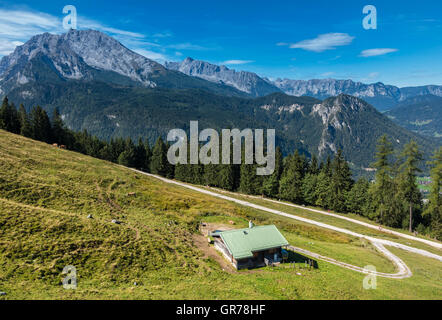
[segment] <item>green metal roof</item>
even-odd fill
[[[284,237],[274,225],[270,225],[266,226],[255,226],[252,228],[241,229],[225,231],[219,234],[226,246],[235,259],[241,259],[253,257],[253,252],[260,251],[283,246],[288,245],[287,241]]]

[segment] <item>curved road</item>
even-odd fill
[[[350,235],[358,238],[362,238],[371,242],[379,252],[383,253],[388,259],[394,263],[398,270],[396,274],[391,274],[369,271],[359,267],[351,265],[299,248],[291,247],[292,250],[303,253],[321,260],[325,261],[359,272],[367,274],[368,273],[383,277],[400,279],[410,277],[412,273],[406,264],[399,258],[386,249],[384,246],[390,246],[428,257],[436,259],[442,262],[442,256],[420,249],[401,244],[393,241],[371,237],[348,230],[294,215],[281,211],[269,208],[238,199],[197,187],[184,183],[154,175],[137,170],[130,169],[138,173],[158,179],[166,183],[172,184],[187,188],[197,192],[205,194],[259,210],[318,226],[323,228]],[[442,244],[428,240],[415,237],[398,232],[382,228],[360,221],[354,219],[348,218],[322,211],[289,204],[268,199],[264,199],[270,201],[275,202],[280,204],[293,206],[320,213],[334,216],[338,218],[343,218],[352,222],[360,224],[412,240],[423,242],[429,245],[441,249]]]

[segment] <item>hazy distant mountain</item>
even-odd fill
[[[84,80],[89,81],[94,80],[126,85],[131,85],[148,87],[185,88],[201,88],[208,89],[221,94],[242,96],[246,95],[240,91],[227,86],[217,84],[197,78],[187,76],[182,73],[169,70],[160,64],[128,49],[116,40],[98,31],[90,30],[72,30],[65,34],[55,35],[47,33],[35,36],[23,45],[17,47],[13,53],[1,59],[0,64],[0,94],[4,94],[16,87],[30,82],[41,81],[56,82],[70,80]]]
[[[248,72],[231,70],[224,66],[220,66],[197,60],[188,58],[181,62],[166,62],[165,66],[169,69],[179,71],[187,75],[202,78],[209,81],[228,85],[255,97],[264,96],[276,92],[283,92],[289,95],[298,96],[311,96],[319,99],[323,99],[341,94],[348,94],[365,100],[376,107],[379,110],[383,111],[391,109],[398,103],[410,97],[431,94],[438,96],[442,96],[442,86],[430,86],[400,88],[392,85],[386,85],[380,82],[371,84],[366,84],[349,80],[322,79],[304,80],[279,79],[272,81],[260,77],[254,73]]]
[[[276,92],[282,91],[272,84],[258,76],[254,73],[242,71],[237,72],[237,71],[230,69],[225,66],[220,66],[197,60],[191,58],[187,58],[181,62],[166,62],[165,66],[169,69],[179,71],[188,75],[201,78],[210,81],[231,86],[239,90],[247,93],[254,97],[263,96]]]
[[[424,135],[441,138],[442,136],[442,98],[434,95],[425,95],[423,96],[418,96],[407,99],[401,102],[392,110],[385,112],[387,116],[400,125],[408,129],[421,134]]]
[[[322,99],[332,96],[338,95],[342,93],[352,95],[356,97],[361,98],[372,104],[381,110],[391,107],[397,103],[401,97],[400,89],[396,87],[382,84],[384,83],[366,84],[349,80],[320,79],[304,81],[303,80],[278,79],[273,83],[287,94],[298,96],[306,95]]]

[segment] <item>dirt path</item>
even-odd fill
[[[207,239],[207,238],[202,235],[198,234],[194,234],[192,237],[194,243],[202,252],[205,258],[211,258],[217,262],[221,267],[223,270],[233,274],[235,271],[232,266],[228,261],[218,254],[214,248],[209,246]]]
[[[332,213],[325,211],[306,207],[285,202],[279,201],[274,200],[263,197],[247,195],[242,195],[249,198],[271,202],[276,204],[283,205],[313,212],[318,213],[325,215],[330,216],[364,226],[365,227],[404,238],[407,239],[416,241],[421,242],[438,249],[442,249],[442,243],[437,242],[413,236],[403,233],[388,229],[381,226],[368,223],[355,219]],[[218,192],[232,194],[231,192],[215,188],[211,188]]]
[[[198,192],[229,201],[245,206],[277,215],[300,221],[327,229],[350,235],[359,238],[363,238],[368,240],[375,246],[377,250],[383,254],[397,266],[398,272],[394,274],[377,273],[380,276],[394,278],[405,278],[411,276],[411,272],[407,265],[399,258],[386,249],[384,246],[391,246],[428,257],[436,259],[442,262],[442,256],[420,249],[408,246],[388,240],[371,237],[345,229],[333,226],[306,218],[300,217],[281,211],[269,208],[234,198],[228,196],[176,181],[132,169],[134,171],[138,173],[158,179],[166,183],[173,184],[190,189],[194,191]],[[326,257],[309,252],[309,255],[313,254],[319,259],[331,262],[334,261],[334,263],[351,270],[366,273],[359,267],[354,266]],[[405,236],[407,238],[419,241],[423,240],[430,245],[440,248],[440,244],[435,242],[399,233],[398,236]]]

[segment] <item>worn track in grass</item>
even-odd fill
[[[358,238],[362,238],[371,242],[375,247],[379,251],[395,264],[398,271],[393,274],[369,271],[359,267],[342,262],[299,248],[292,247],[295,251],[303,253],[321,260],[326,261],[345,268],[366,274],[371,273],[381,277],[400,279],[411,277],[412,273],[408,266],[402,260],[385,248],[385,246],[391,246],[417,254],[436,259],[442,262],[442,256],[420,249],[398,243],[393,241],[371,237],[345,229],[297,216],[281,211],[255,204],[242,200],[234,198],[215,192],[184,183],[132,169],[135,172],[158,179],[166,183],[173,184],[183,187],[208,195],[229,201],[237,203],[241,205],[277,215],[300,221],[327,229],[347,234]],[[395,235],[414,240],[423,242],[437,248],[441,248],[440,244],[435,242],[411,236],[397,232],[394,232]],[[317,212],[329,214],[323,211],[301,207],[304,209],[314,210]],[[280,204],[287,204],[282,202],[276,202]],[[374,225],[366,224],[372,226]]]

